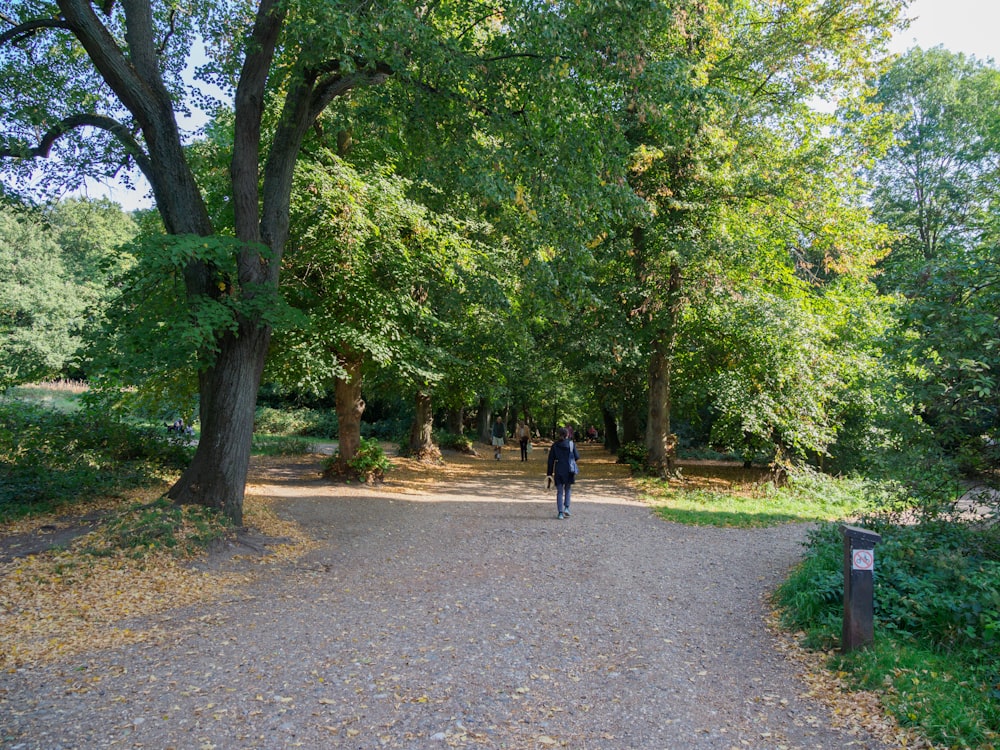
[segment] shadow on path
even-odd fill
[[[0,675],[0,743],[6,748],[428,748],[447,747],[608,749],[737,748],[884,748],[857,727],[836,726],[837,718],[811,696],[766,629],[766,598],[799,557],[805,529],[797,525],[753,530],[686,527],[661,521],[633,496],[619,466],[583,462],[570,520],[555,520],[554,493],[541,491],[544,466],[537,453],[530,462],[467,460],[428,469],[413,467],[407,481],[391,479],[385,487],[334,486],[314,478],[308,461],[258,472],[253,491],[274,495],[278,515],[301,524],[316,544],[299,560],[269,566],[231,600],[180,610],[129,625],[161,628],[169,637],[130,647]]]

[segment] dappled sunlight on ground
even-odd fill
[[[248,482],[248,493],[281,497],[299,497],[311,495],[337,497],[362,495],[370,496],[412,495],[415,501],[430,502],[460,498],[472,502],[521,501],[538,502],[554,499],[554,489],[546,490],[544,486],[548,445],[535,446],[527,461],[521,461],[518,448],[507,446],[500,461],[494,459],[491,447],[480,444],[476,446],[478,456],[444,450],[441,461],[425,462],[394,456],[384,482],[373,485],[327,479],[321,476],[323,457],[318,455],[293,457],[254,457]],[[578,498],[599,502],[620,502],[634,499],[622,497],[623,487],[630,487],[629,469],[600,446],[579,444],[581,473],[574,488]]]

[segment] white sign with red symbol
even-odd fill
[[[867,571],[874,571],[874,551],[865,549],[852,550],[852,570]]]

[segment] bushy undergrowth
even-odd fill
[[[384,419],[377,422],[361,422],[361,433],[363,437],[380,441],[398,443],[408,440],[408,436],[412,421],[410,418],[394,418],[390,419]]]
[[[878,688],[888,706],[902,724],[916,726],[934,742],[951,747],[989,747],[1000,740],[1000,528],[953,519],[903,525],[865,521],[883,536],[876,548],[875,598],[876,644],[841,658],[838,665],[849,672],[860,686]],[[828,647],[839,643],[843,609],[843,543],[838,524],[825,524],[810,536],[806,558],[776,594],[787,626],[805,631],[810,645]]]
[[[460,435],[450,432],[442,431],[435,433],[434,438],[440,448],[454,450],[464,453],[472,453],[474,448],[472,439],[465,435]]]
[[[19,401],[12,400],[0,403],[0,522],[33,513],[44,512],[75,502],[146,484],[164,470],[179,470],[190,462],[192,450],[183,440],[172,439],[159,427],[145,427],[118,421],[101,412],[85,409],[67,412]]]
[[[283,456],[305,455],[315,451],[314,442],[304,437],[290,436],[253,434],[251,452],[256,455]]]
[[[648,459],[648,451],[646,447],[643,443],[635,442],[624,443],[619,449],[617,456],[617,463],[630,465],[631,470],[635,473],[643,473]]]
[[[339,428],[336,412],[331,409],[320,410],[307,408],[279,409],[268,407],[258,407],[255,416],[254,431],[258,434],[323,438],[335,438],[338,434]]]
[[[347,479],[358,479],[367,483],[380,482],[384,479],[385,474],[392,466],[391,462],[384,452],[377,440],[361,438],[360,445],[355,457],[347,462]],[[343,476],[340,466],[340,456],[338,452],[326,460],[324,466],[324,475],[329,476]]]

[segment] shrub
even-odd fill
[[[285,408],[258,407],[255,416],[254,428],[255,434],[325,438],[337,438],[339,427],[336,413],[333,409]]]
[[[255,434],[252,438],[252,453],[257,455],[280,456],[306,455],[315,452],[315,447],[312,442],[303,437],[287,436],[261,435]]]
[[[954,747],[988,747],[1000,737],[1000,603],[1000,530],[995,524],[987,526],[954,520],[926,520],[918,524],[896,525],[873,518],[865,522],[883,535],[876,549],[875,592],[876,642],[871,650],[851,653],[841,661],[841,667],[852,672],[859,684],[880,689],[894,714],[905,725],[917,725],[933,742]],[[828,523],[809,535],[807,556],[775,594],[786,624],[805,631],[810,644],[828,647],[839,641],[843,590],[843,547],[837,525]]]
[[[619,448],[617,459],[617,463],[624,464],[628,464],[633,472],[644,472],[648,458],[648,450],[644,444],[637,442],[631,442],[623,445]]]
[[[400,443],[407,441],[412,419],[404,418],[383,419],[373,423],[363,422],[361,426],[361,433],[363,437],[376,439],[382,441]]]
[[[356,456],[348,462],[348,478],[356,478],[369,483],[381,482],[384,478],[385,473],[390,469],[392,465],[377,440],[362,438]],[[339,467],[340,458],[339,453],[328,458],[324,465],[324,475],[329,477],[340,474]]]
[[[469,437],[445,431],[435,434],[434,438],[439,447],[454,450],[467,454],[475,452],[473,442]]]

